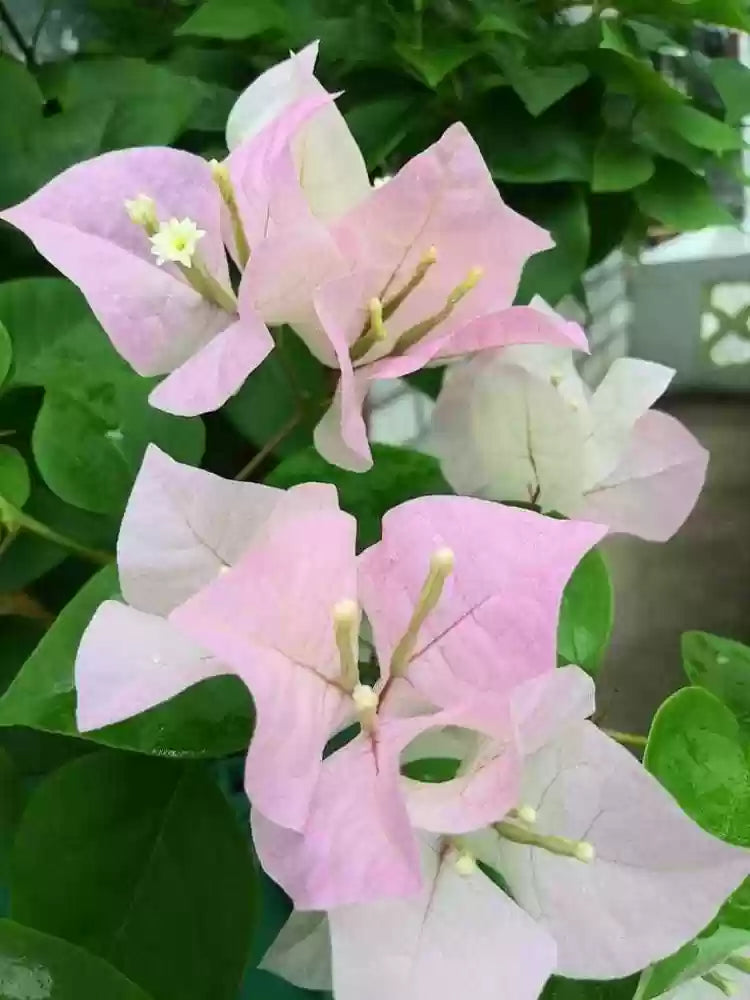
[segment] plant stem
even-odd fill
[[[26,42],[23,35],[13,19],[3,0],[0,0],[0,22],[4,23],[13,40],[23,55],[26,62],[29,66],[33,66],[35,62],[33,49]]]
[[[46,525],[16,508],[0,497],[0,525],[4,526],[8,533],[7,537],[15,538],[19,531],[24,530],[59,546],[82,558],[100,565],[108,565],[114,561],[114,555],[108,552],[88,547]],[[2,551],[6,548],[8,543],[6,538]]]
[[[305,412],[299,409],[281,428],[241,470],[235,477],[236,481],[248,479],[277,446],[297,427],[303,418]]]
[[[603,728],[602,731],[612,739],[624,745],[641,748],[645,748],[649,739],[645,736]]]
[[[34,58],[36,58],[36,51],[44,25],[51,11],[52,4],[52,0],[45,0],[42,11],[32,36],[30,48]]]

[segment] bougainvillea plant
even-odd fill
[[[0,450],[0,523],[18,611],[48,628],[0,698],[0,724],[11,738],[3,751],[2,874],[9,896],[0,928],[0,996],[20,1000],[113,997],[125,1000],[209,1000],[330,993],[339,1000],[411,1000],[666,997],[701,1000],[750,990],[750,810],[747,792],[748,650],[696,632],[684,639],[689,685],[660,708],[640,763],[629,745],[647,740],[606,730],[597,714],[595,675],[611,629],[611,589],[598,543],[613,531],[662,542],[680,528],[701,491],[708,455],[681,424],[651,409],[673,374],[661,366],[621,359],[592,392],[578,377],[571,352],[588,350],[584,332],[540,301],[513,305],[524,264],[551,246],[549,233],[505,205],[468,130],[459,123],[385,182],[374,186],[335,100],[314,77],[315,47],[309,47],[256,79],[231,113],[224,161],[157,146],[113,151],[75,164],[2,216],[81,291],[89,309],[61,278],[19,283],[17,295],[51,303],[46,340],[19,310],[9,316],[8,386],[46,394],[30,443],[43,484],[30,478],[25,454],[10,443]],[[449,367],[424,453],[371,444],[368,400],[373,381],[409,375],[437,362]],[[274,414],[267,395],[252,396],[256,374],[273,363],[298,406],[232,479],[217,459],[200,468],[204,415],[210,447],[232,451],[223,414],[239,404],[257,429]],[[24,591],[24,564],[51,556],[53,564],[66,550],[103,565],[53,621],[40,596]],[[44,515],[47,488],[91,521],[49,524]],[[24,735],[30,730],[58,736],[32,765]]]

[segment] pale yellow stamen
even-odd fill
[[[348,598],[337,603],[333,609],[334,634],[339,654],[341,669],[341,684],[347,690],[353,692],[359,683],[359,676],[358,663],[360,610],[356,602]]]
[[[434,552],[431,558],[429,572],[423,585],[410,621],[404,634],[395,647],[390,664],[390,676],[395,677],[404,676],[418,639],[418,634],[428,615],[437,605],[447,579],[454,567],[454,552],[448,548],[441,548]]]
[[[124,204],[129,217],[133,223],[143,228],[149,235],[153,235],[157,230],[159,225],[156,213],[156,207],[154,199],[147,195],[143,194],[139,194],[133,199],[126,199]]]
[[[383,320],[383,304],[379,298],[373,296],[368,303],[369,319],[365,331],[350,348],[350,356],[353,361],[361,360],[376,344],[381,343],[387,338],[387,332]]]
[[[435,314],[407,329],[398,339],[391,353],[395,355],[403,354],[407,350],[419,342],[436,327],[450,316],[454,309],[463,298],[473,290],[481,279],[484,273],[482,267],[476,266],[470,270],[465,280],[455,287],[448,295],[444,306]]]
[[[560,856],[570,857],[584,863],[592,863],[595,858],[595,848],[591,843],[552,835],[544,835],[520,825],[505,821],[494,824],[494,829],[502,838],[515,843],[539,848]]]
[[[508,814],[509,818],[518,820],[528,826],[532,826],[535,824],[537,817],[536,809],[529,805],[521,805],[520,807],[510,810]]]
[[[420,259],[414,273],[401,290],[397,292],[386,300],[383,309],[384,318],[388,319],[396,310],[421,283],[429,270],[439,260],[436,246],[431,246]]]
[[[213,179],[217,186],[229,213],[240,267],[244,268],[249,260],[251,251],[243,226],[234,190],[229,171],[225,164],[221,163],[213,158],[209,163]]]
[[[368,685],[357,684],[352,691],[352,699],[357,712],[357,716],[363,731],[370,733],[374,732],[377,722],[377,712],[379,701],[379,695]]]
[[[704,974],[701,978],[707,983],[714,987],[727,997],[733,997],[737,992],[737,987],[727,978],[718,972],[714,970]]]

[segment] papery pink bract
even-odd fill
[[[446,582],[442,599],[424,625],[408,671],[409,682],[437,704],[448,706],[471,700],[483,692],[506,696],[516,684],[556,668],[557,623],[563,588],[581,557],[606,534],[604,526],[583,522],[568,522],[467,497],[435,497],[415,499],[388,512],[383,521],[382,540],[360,555],[359,588],[372,627],[382,670],[405,629],[423,582],[431,554],[445,545],[455,552],[455,569]]]
[[[26,233],[44,256],[79,287],[119,353],[142,375],[172,374],[151,394],[152,405],[183,416],[215,410],[233,395],[274,346],[256,302],[263,298],[256,286],[239,295],[239,305],[234,306],[223,240],[236,253],[230,216],[208,163],[198,156],[177,150],[156,147],[111,152],[69,168],[26,201],[2,213],[2,217]],[[282,114],[231,154],[226,165],[251,251],[271,233],[294,223],[306,209],[288,147],[296,132],[332,99],[324,93],[291,103]],[[196,259],[224,291],[222,308],[198,293],[175,264],[157,265],[146,231],[130,219],[124,202],[144,194],[153,200],[157,220],[189,217],[205,234],[196,247]]]
[[[170,622],[232,666],[249,686],[256,705],[256,724],[246,763],[246,786],[252,802],[271,819],[294,830],[303,827],[320,771],[323,748],[336,727],[345,719],[351,698],[342,683],[340,661],[333,628],[333,609],[337,602],[356,596],[355,519],[339,510],[326,510],[282,521],[275,531],[272,523],[231,569],[172,612]]]
[[[480,1000],[495,1000],[500,983],[504,994],[517,1000],[536,1000],[555,965],[555,944],[551,937],[542,931],[480,871],[463,876],[455,869],[456,851],[437,838],[420,838],[422,889],[413,898],[334,908],[327,916],[294,912],[263,960],[262,967],[302,987],[333,989],[338,1000],[449,1000],[465,993]]]
[[[651,541],[666,541],[678,530],[693,510],[705,482],[709,453],[679,421],[667,414],[654,411],[643,415],[635,424],[626,449],[619,463],[609,476],[587,493],[578,511],[579,516],[607,524],[612,531],[630,533]]]
[[[124,603],[108,600],[97,610],[82,639],[76,658],[77,720],[81,732],[110,725],[157,705],[204,678],[237,671],[179,632],[166,620],[168,613],[235,563],[273,517],[278,521],[298,513],[323,509],[338,510],[335,489],[321,484],[305,484],[288,492],[257,484],[233,482],[177,462],[151,445],[146,453],[125,512],[118,541],[118,566]]]
[[[519,765],[515,752],[513,731],[507,706],[468,706],[407,718],[387,715],[387,692],[374,734],[363,733],[325,760],[306,823],[299,833],[271,822],[257,810],[253,810],[254,843],[264,869],[286,890],[299,910],[322,910],[344,905],[413,895],[421,889],[417,844],[413,829],[416,816],[428,830],[439,822],[442,832],[467,832],[504,814],[517,801]],[[483,735],[490,747],[474,760],[471,773],[438,786],[417,787],[419,783],[400,778],[400,757],[406,747],[429,729],[457,726],[483,726]]]
[[[505,877],[515,900],[555,938],[558,946],[558,974],[577,979],[606,979],[624,977],[676,951],[705,927],[728,896],[750,872],[750,852],[723,843],[698,828],[631,754],[582,717],[593,708],[591,683],[578,668],[571,667],[535,680],[514,692],[513,703],[522,749],[528,755],[523,765],[520,802],[536,809],[534,833],[588,842],[594,850],[589,862],[510,842],[491,829],[467,838],[467,848]]]
[[[585,348],[587,343],[580,329],[525,307],[511,307],[522,267],[530,255],[552,246],[548,233],[504,204],[475,143],[463,125],[454,125],[431,147],[410,161],[399,173],[343,217],[332,227],[333,238],[349,268],[349,274],[332,273],[332,280],[317,287],[314,300],[321,327],[332,344],[341,376],[336,402],[316,431],[316,446],[329,461],[361,471],[371,464],[360,409],[369,381],[405,375],[438,358],[505,344],[538,339]],[[368,301],[375,296],[385,301],[405,286],[431,247],[438,257],[419,284],[390,315],[385,325],[389,336],[352,364],[348,352],[368,322]],[[483,276],[450,312],[414,344],[391,354],[399,337],[411,327],[440,312],[448,297],[478,267]]]

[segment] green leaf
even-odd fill
[[[503,34],[509,34],[524,39],[528,38],[529,34],[519,8],[510,3],[501,9],[490,12],[484,15],[477,26],[479,32]]]
[[[47,485],[65,502],[96,513],[117,514],[124,509],[147,446],[152,441],[179,461],[195,464],[200,461],[204,446],[203,424],[199,418],[178,418],[149,406],[148,397],[152,384],[123,369],[119,373],[113,367],[112,373],[103,373],[100,380],[72,386],[70,391],[55,389],[47,392],[35,425],[32,442],[36,463]],[[92,329],[91,336],[99,336],[99,330]]]
[[[599,551],[595,549],[587,553],[576,568],[564,591],[558,628],[558,659],[561,664],[576,664],[591,674],[596,674],[610,639],[614,620],[614,594],[610,576],[605,560]]]
[[[245,0],[206,0],[176,31],[176,35],[190,35],[203,36],[228,40],[239,40],[252,38],[271,30],[283,27],[286,22],[284,8],[274,0],[254,0],[250,3]]]
[[[535,199],[532,194],[522,201],[515,202],[514,206],[524,214],[528,214],[538,223],[551,231],[555,244],[554,248],[535,255],[525,266],[516,299],[521,302],[529,302],[537,293],[554,306],[581,278],[587,264],[590,240],[590,232],[587,203],[580,188],[569,186],[563,188],[548,188]]]
[[[403,41],[397,41],[393,47],[395,52],[432,88],[436,88],[447,76],[474,56],[477,52],[476,46],[471,44],[458,44],[442,46],[417,47]]]
[[[0,388],[7,377],[12,363],[12,345],[10,337],[7,330],[4,325],[0,321]]]
[[[545,988],[541,1000],[631,1000],[637,981],[637,977],[631,977],[627,979],[598,982],[591,981],[583,982],[556,977],[552,977]]]
[[[380,538],[382,517],[389,509],[415,497],[432,494],[444,494],[452,492],[442,475],[437,459],[409,449],[380,444],[372,444],[374,466],[365,473],[350,472],[328,464],[314,449],[310,448],[284,460],[266,479],[267,484],[282,488],[288,488],[299,483],[313,481],[332,483],[338,488],[340,506],[356,517],[358,522],[358,544],[362,548],[372,544]]]
[[[0,444],[0,497],[17,508],[22,508],[29,498],[31,489],[28,469],[25,461],[21,454],[15,448]]]
[[[656,714],[651,729],[643,763],[674,797],[686,813],[713,835],[742,846],[750,846],[750,773],[748,769],[748,748],[737,720],[730,710],[713,695],[699,687],[681,689],[665,701]]]
[[[527,109],[534,116],[538,116],[560,100],[573,89],[579,86],[588,78],[589,74],[587,67],[580,63],[572,62],[560,66],[526,65],[511,50],[497,53],[497,58],[510,84],[519,96]]]
[[[294,430],[283,439],[273,451],[280,456],[290,454],[310,444],[313,429],[324,412],[331,395],[330,371],[314,358],[302,341],[288,327],[275,331],[276,348],[248,378],[238,393],[228,401],[223,411],[238,431],[258,448],[262,447],[298,414],[303,414]]]
[[[182,132],[212,87],[197,79],[177,74],[164,67],[135,58],[108,58],[77,61],[71,64],[57,96],[66,111],[89,109],[93,102],[108,102],[109,108],[100,143],[101,151],[105,151],[139,145],[169,145]]]
[[[735,715],[743,725],[750,726],[750,646],[704,632],[692,631],[682,634],[682,651],[683,667],[691,683],[706,689],[722,701]]]
[[[48,390],[34,427],[32,446],[38,468],[47,485],[65,502],[95,513],[120,515],[123,509],[147,444],[153,441],[180,461],[197,463],[203,454],[204,430],[200,418],[178,418],[151,407],[147,397],[155,382],[141,378],[119,357],[75,286],[59,279],[34,278],[0,285],[0,320],[6,324],[14,343],[10,386],[37,385]]]
[[[412,95],[388,97],[357,104],[346,116],[347,123],[364,154],[368,168],[372,169],[381,167],[393,153],[408,134],[414,123],[415,116],[423,114],[423,102]]]
[[[11,891],[11,917],[83,947],[107,960],[159,1000],[235,1000],[249,950],[255,918],[255,878],[247,834],[238,823],[229,804],[203,767],[104,751],[72,761],[43,781],[31,796],[16,836]]]
[[[651,180],[637,190],[635,195],[639,206],[645,214],[679,231],[698,229],[711,225],[732,225],[733,220],[728,210],[716,201],[705,180],[675,163],[662,161],[657,164],[656,172]]]
[[[742,145],[740,130],[690,106],[678,106],[671,109],[667,120],[668,126],[693,145],[718,153],[740,149]]]
[[[600,139],[594,153],[592,188],[594,192],[613,192],[630,190],[646,182],[654,174],[654,160],[649,154],[634,144],[628,136],[622,133],[613,131],[605,133]]]
[[[676,953],[648,968],[642,975],[634,1000],[650,1000],[693,979],[698,978],[724,962],[726,958],[750,944],[750,931],[730,927],[714,925],[703,935],[688,943]]]
[[[111,965],[99,958],[62,940],[9,920],[2,919],[0,923],[0,1000],[119,1000],[150,1000],[149,996]]]
[[[114,549],[118,526],[116,519],[93,514],[65,504],[34,478],[30,497],[24,509],[24,513],[85,546],[93,548]],[[19,590],[38,578],[63,561],[71,553],[59,545],[23,530],[5,552],[0,560],[0,591]]]
[[[252,723],[250,700],[244,685],[235,677],[222,677],[201,682],[162,705],[129,720],[85,735],[87,739],[106,745],[159,756],[220,757],[244,749],[249,742]],[[74,662],[80,639],[96,608],[105,600],[119,597],[116,569],[112,566],[102,570],[92,578],[63,610],[0,701],[0,726],[22,725],[52,733],[78,735],[75,718]]]
[[[16,831],[25,804],[25,795],[20,774],[13,760],[5,749],[0,748],[0,882],[6,886],[10,870],[10,858]],[[2,977],[0,973],[0,998],[2,998]]]
[[[746,66],[735,59],[727,58],[711,59],[707,67],[707,71],[725,106],[727,123],[733,125],[739,125],[744,117],[750,113],[750,67]]]

